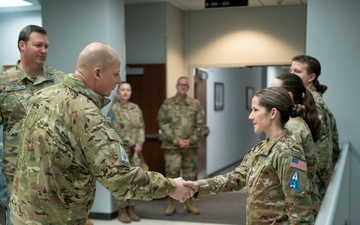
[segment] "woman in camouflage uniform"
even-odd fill
[[[204,179],[193,182],[189,181],[186,185],[192,187],[197,193],[193,196],[198,199],[211,194],[215,194],[223,192],[238,191],[246,186],[247,193],[246,224],[275,224],[279,225],[300,224],[313,224],[314,222],[312,203],[309,193],[309,180],[307,176],[307,169],[304,152],[300,145],[290,136],[288,131],[284,126],[291,116],[298,116],[304,108],[299,105],[294,105],[293,101],[287,91],[280,87],[270,87],[262,90],[256,93],[252,100],[252,111],[249,117],[253,124],[255,134],[265,132],[268,138],[250,149],[240,165],[235,170],[224,175],[216,176],[212,178]]]
[[[278,76],[272,81],[271,86],[276,88],[276,86],[285,88],[291,95],[295,103],[304,105],[305,109],[305,113],[295,118],[290,118],[288,122],[285,124],[285,128],[287,128],[304,150],[308,169],[308,176],[311,181],[310,189],[314,210],[317,213],[320,207],[320,196],[317,185],[319,184],[320,180],[316,173],[319,165],[319,157],[314,143],[320,139],[321,135],[321,125],[320,116],[311,92],[305,87],[300,77],[295,74],[289,73],[285,73]]]
[[[108,113],[110,117],[113,126],[116,131],[119,135],[123,143],[123,146],[128,156],[131,166],[137,166],[142,167],[142,159],[141,155],[142,150],[142,146],[145,140],[143,115],[141,110],[138,105],[129,101],[132,91],[131,86],[128,82],[124,81],[120,85],[117,91],[118,97],[118,101],[115,101],[111,107]],[[132,221],[139,221],[140,217],[136,214],[134,210],[135,202],[131,200],[122,199],[124,200],[117,200],[116,204],[119,210],[118,213],[118,218],[121,222],[125,223],[129,223]]]

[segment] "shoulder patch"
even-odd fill
[[[121,146],[123,145],[119,145],[120,147],[120,153],[122,162],[126,164],[129,164],[129,161],[126,153],[123,147]]]
[[[284,188],[287,189],[294,188],[296,192],[297,191],[299,194],[300,190],[300,185],[298,177],[298,173],[297,171],[295,172],[294,173],[291,178],[287,184]]]

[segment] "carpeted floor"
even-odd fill
[[[246,194],[244,189],[238,192],[222,193],[218,195],[211,195],[197,201],[194,201],[194,205],[201,211],[200,215],[194,215],[185,211],[181,202],[177,202],[177,210],[174,215],[168,216],[164,213],[169,203],[167,198],[145,202],[141,201],[137,202],[135,209],[141,218],[149,219],[168,220],[191,222],[216,223],[221,224],[230,224],[245,225],[245,220]]]

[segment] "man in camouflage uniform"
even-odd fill
[[[108,113],[108,115],[114,128],[120,137],[129,160],[131,166],[136,166],[143,167],[142,152],[142,147],[145,140],[145,131],[142,111],[138,105],[129,101],[132,91],[131,86],[128,82],[124,81],[119,85],[118,91],[117,89],[118,100],[113,103]],[[129,223],[132,221],[139,221],[140,217],[134,211],[135,202],[127,199],[120,199],[115,202],[118,208],[118,219],[124,223]]]
[[[158,114],[158,118],[162,142],[161,147],[165,150],[164,158],[165,160],[166,176],[172,178],[178,177],[181,175],[186,180],[197,180],[197,170],[199,141],[202,135],[205,124],[205,113],[199,101],[186,95],[189,88],[189,81],[187,77],[180,77],[176,85],[177,91],[176,96],[166,99],[160,108]],[[185,202],[185,209],[189,212],[195,214],[199,214],[200,212],[192,203],[190,199]],[[173,215],[176,211],[176,202],[172,199],[170,199],[170,203],[165,212],[166,215]]]
[[[20,30],[18,41],[18,48],[20,52],[20,59],[15,66],[2,73],[0,80],[0,122],[3,126],[3,140],[4,144],[3,148],[4,152],[3,159],[3,169],[2,171],[6,178],[6,182],[8,186],[8,195],[10,195],[17,159],[20,137],[22,121],[26,113],[26,107],[30,98],[37,91],[49,86],[62,82],[64,77],[64,73],[56,70],[48,66],[44,65],[47,57],[49,44],[47,33],[43,28],[35,25],[29,25]]]
[[[321,72],[321,66],[318,60],[313,57],[306,55],[299,55],[292,58],[291,72],[299,76],[303,81],[305,86],[312,92],[315,102],[320,114],[322,127],[322,137],[315,143],[318,151],[319,163],[318,175],[320,179],[318,183],[321,199],[324,197],[327,187],[330,181],[334,166],[340,153],[339,140],[335,119],[332,113],[326,105],[321,96],[328,87],[319,84],[318,78]]]
[[[183,201],[194,194],[192,189],[184,187],[182,178],[170,179],[163,177],[160,173],[143,171],[140,167],[131,167],[126,154],[121,144],[121,139],[111,125],[108,117],[104,116],[100,109],[110,101],[104,96],[109,96],[112,90],[120,81],[120,59],[116,51],[109,46],[101,43],[92,43],[85,47],[79,55],[75,72],[66,76],[63,83],[46,88],[38,92],[30,99],[27,109],[28,113],[24,119],[19,149],[18,161],[10,203],[11,219],[16,225],[35,224],[85,224],[95,197],[96,181],[100,182],[107,189],[117,198],[142,199],[147,200],[163,197],[170,194],[174,198]]]

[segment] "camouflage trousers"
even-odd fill
[[[166,176],[170,178],[176,178],[181,176],[184,180],[193,180],[193,181],[197,179],[198,161],[198,148],[188,148],[186,149],[165,149],[164,157],[165,161],[165,164]]]
[[[127,153],[129,160],[131,166],[137,166],[142,167],[142,159],[140,155],[135,154],[131,157],[130,158],[128,151]],[[116,206],[119,207],[134,206],[135,204],[136,203],[132,200],[121,198],[120,199],[116,199]]]

